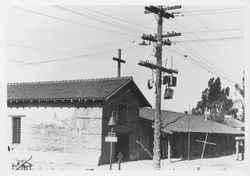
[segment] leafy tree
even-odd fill
[[[242,98],[243,99],[237,99],[236,102],[237,104],[238,102],[241,103],[242,109],[243,111],[241,121],[243,121],[244,123],[245,119],[245,102],[244,104],[245,100],[244,102],[245,98],[245,77],[243,74],[242,82],[242,86],[241,88],[239,84],[235,84],[235,88],[237,92],[239,92]],[[244,72],[243,73],[244,75]]]
[[[208,82],[208,88],[207,88],[202,92],[201,101],[198,102],[196,108],[192,108],[192,114],[203,115],[205,114],[206,108],[210,113],[209,118],[212,120],[219,122],[223,122],[225,113],[226,114],[230,115],[234,115],[237,113],[237,109],[233,109],[233,100],[229,98],[230,91],[229,87],[223,88],[221,88],[221,82],[219,77],[217,78],[211,78]]]

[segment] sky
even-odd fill
[[[144,6],[66,6],[60,5],[26,6],[16,5],[7,7],[6,30],[6,82],[28,82],[81,79],[113,77],[117,77],[117,64],[112,58],[118,56],[118,48],[122,49],[121,56],[127,62],[122,67],[121,76],[132,76],[137,85],[153,107],[155,103],[154,88],[149,90],[146,85],[148,80],[155,76],[150,69],[137,65],[140,60],[148,60],[155,63],[154,50],[154,44],[146,46],[139,45],[142,41],[141,37],[143,33],[148,34],[155,34],[157,22],[154,14],[144,14]],[[194,107],[201,98],[201,93],[207,86],[208,80],[213,77],[221,76],[222,87],[229,86],[233,97],[235,82],[240,84],[245,67],[244,44],[245,37],[244,6],[196,6],[184,5],[181,9],[177,9],[170,12],[177,12],[174,19],[164,19],[163,26],[163,33],[175,31],[183,34],[179,37],[170,38],[172,45],[163,47],[162,61],[164,66],[178,70],[177,79],[177,85],[174,89],[174,95],[172,100],[162,100],[162,109],[182,112]],[[163,86],[162,94],[164,94],[165,86]]]

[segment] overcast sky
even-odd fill
[[[19,6],[11,6],[7,9],[6,32],[6,56],[7,62],[6,73],[8,82],[24,82],[79,79],[116,77],[117,71],[117,63],[113,62],[112,57],[117,57],[117,48],[122,48],[122,59],[126,60],[126,64],[122,64],[122,76],[133,76],[135,82],[148,100],[154,107],[154,89],[149,90],[146,85],[148,79],[152,78],[152,70],[138,65],[139,60],[147,60],[155,62],[154,53],[154,45],[144,46],[139,45],[143,33],[150,34],[156,34],[156,20],[154,14],[144,14],[144,6]],[[207,87],[207,83],[210,78],[220,76],[223,87],[229,86],[234,93],[234,83],[241,83],[244,67],[244,8],[240,6],[182,6],[182,8],[170,12],[181,12],[173,19],[164,19],[163,29],[164,33],[173,31],[183,33],[180,37],[171,38],[172,46],[163,46],[163,64],[171,68],[171,56],[173,60],[173,68],[178,70],[177,85],[174,89],[174,99],[162,101],[162,108],[182,112],[189,109],[189,103],[193,108],[201,97],[201,92]],[[165,88],[163,85],[163,94]]]

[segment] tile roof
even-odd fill
[[[136,92],[145,103],[143,104],[149,104],[146,99],[137,87],[134,82],[132,77],[117,77],[113,78],[86,79],[75,80],[59,81],[34,82],[14,83],[9,83],[7,86],[7,93],[8,101],[15,101],[38,100],[56,100],[60,99],[73,100],[93,100],[91,101],[100,100],[106,100],[119,90],[130,83],[132,83],[136,88],[137,92]]]
[[[245,124],[239,120],[232,118],[224,118],[223,124],[224,124],[231,127],[235,128],[239,128],[239,129],[245,126]]]
[[[232,134],[243,134],[245,133],[241,131],[222,124],[209,120],[205,121],[203,116],[187,115],[189,114],[180,113],[169,111],[162,110],[161,112],[162,116],[161,117],[163,124],[168,124],[164,129],[163,127],[163,131],[180,132],[189,132],[187,131],[194,132],[213,133]],[[153,123],[154,119],[154,114],[155,110],[154,109],[146,108],[141,108],[140,111],[140,118],[144,120],[147,120]]]

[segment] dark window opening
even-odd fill
[[[129,159],[129,135],[127,134],[122,134],[118,135],[118,140],[116,144],[115,145],[115,158],[116,162],[118,160],[117,155],[118,157],[119,152],[121,152],[123,156],[123,160],[125,161]]]
[[[21,117],[12,117],[12,131],[13,129],[12,134],[12,143],[15,144],[20,144],[21,142]]]
[[[123,125],[127,124],[127,117],[128,109],[127,105],[121,104],[119,104],[118,109],[117,119],[116,120],[118,125]]]

